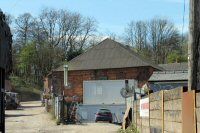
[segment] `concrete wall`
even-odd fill
[[[164,133],[182,133],[182,95],[183,91],[182,88],[178,88],[172,90],[156,92],[149,95],[149,109],[150,107],[149,114],[149,118],[140,117],[140,102],[138,99],[134,104],[134,122],[136,125],[140,133],[162,133],[162,129],[164,126]],[[197,133],[200,133],[200,93],[196,93],[196,114],[197,122],[196,120],[197,126]],[[163,97],[162,95],[163,92]],[[164,122],[163,120],[164,117]]]

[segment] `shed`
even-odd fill
[[[174,88],[182,86],[187,86],[188,82],[188,71],[164,71],[160,72],[154,72],[150,78],[149,81],[150,86],[151,90],[155,91],[166,90],[174,89]]]

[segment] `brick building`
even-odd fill
[[[140,87],[147,82],[149,78],[155,70],[162,70],[162,68],[157,66],[140,56],[128,47],[110,39],[106,39],[98,44],[84,53],[73,59],[67,63],[69,67],[68,80],[69,86],[67,87],[64,86],[64,68],[65,67],[61,66],[56,69],[50,74],[47,77],[44,82],[44,87],[48,92],[52,85],[52,87],[54,92],[58,93],[62,93],[62,90],[64,90],[64,94],[69,97],[76,96],[80,97],[80,101],[82,101],[83,93],[83,81],[88,80],[109,80],[130,79],[134,79],[138,81],[138,87]]]

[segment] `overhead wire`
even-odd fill
[[[183,22],[182,27],[182,35],[181,40],[182,38],[181,42],[183,45],[184,41],[184,35],[185,21],[185,14],[186,4],[185,0],[184,1],[183,14],[182,24]]]

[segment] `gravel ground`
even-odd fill
[[[80,125],[56,125],[54,120],[52,120],[50,114],[46,113],[43,107],[39,106],[42,104],[38,101],[34,101],[32,102],[24,102],[20,104],[22,104],[22,108],[17,110],[6,110],[6,133],[117,133],[120,127],[120,126],[108,123],[84,123]]]

